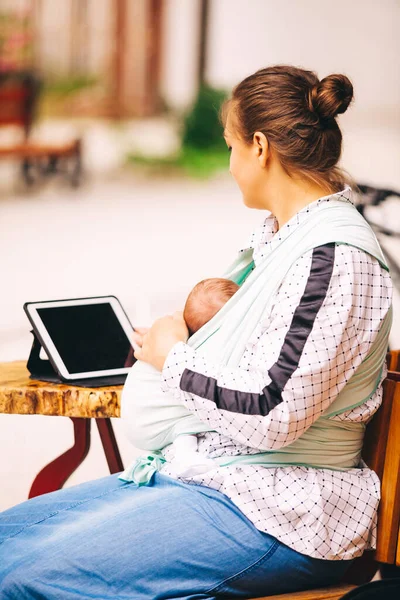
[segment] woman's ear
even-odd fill
[[[258,131],[253,134],[253,144],[256,151],[259,162],[261,167],[265,167],[270,153],[270,147],[267,139],[264,133]]]

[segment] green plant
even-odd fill
[[[222,147],[224,143],[223,136],[223,129],[219,118],[219,114],[221,107],[227,96],[225,92],[205,85],[200,88],[194,104],[192,108],[184,119],[182,142],[183,147],[204,148]]]
[[[206,178],[221,170],[227,170],[229,162],[229,157],[223,137],[223,130],[219,117],[221,106],[227,96],[224,91],[215,89],[208,86],[202,86],[191,109],[183,119],[182,136],[182,143],[180,151],[174,155],[163,157],[148,157],[137,154],[130,154],[127,158],[128,163],[132,163],[143,166],[162,175],[169,173],[183,173],[193,177]]]
[[[153,174],[157,173],[164,177],[167,174],[185,174],[197,178],[207,178],[219,171],[228,169],[229,159],[227,148],[200,148],[186,147],[180,151],[177,155],[162,157],[149,157],[138,154],[129,154],[126,162],[150,169]]]
[[[94,77],[83,75],[77,75],[75,76],[60,78],[50,78],[45,81],[44,92],[52,95],[61,96],[65,96],[80,91],[80,90],[92,87],[98,83],[98,80]]]

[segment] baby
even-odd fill
[[[197,451],[197,438],[195,434],[211,430],[206,424],[202,423],[179,402],[175,405],[166,402],[165,395],[160,389],[161,374],[150,365],[138,360],[133,366],[128,376],[122,395],[121,417],[125,425],[126,434],[136,447],[147,450],[159,450],[173,442],[178,475],[190,476],[204,472],[210,469],[212,461],[200,455]],[[210,320],[237,291],[240,287],[230,279],[210,278],[200,281],[190,292],[184,307],[183,316],[191,336]]]

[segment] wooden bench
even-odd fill
[[[26,184],[30,185],[40,178],[59,172],[64,172],[73,186],[79,185],[82,173],[82,147],[81,140],[75,139],[63,144],[44,144],[29,140],[40,87],[38,82],[31,74],[4,73],[0,74],[0,126],[15,125],[22,128],[23,136],[23,141],[15,144],[0,147],[0,158],[21,158],[21,174]]]
[[[363,451],[363,459],[378,475],[381,481],[381,500],[378,513],[377,547],[374,552],[366,551],[360,558],[356,559],[346,575],[345,579],[341,585],[299,592],[262,597],[256,600],[337,600],[357,585],[370,581],[377,572],[380,564],[395,565],[400,565],[400,405],[400,373],[395,371],[389,371],[388,376],[384,383],[383,398],[382,405],[367,426]],[[399,369],[400,351],[391,352],[388,358],[389,367]]]

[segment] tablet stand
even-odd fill
[[[88,387],[103,387],[117,385],[121,385],[126,381],[127,374],[120,375],[99,377],[80,379],[64,379],[58,374],[49,359],[45,360],[40,358],[40,352],[42,345],[34,330],[31,331],[34,338],[29,358],[27,364],[27,368],[31,374],[29,378],[37,380],[46,381],[53,383],[68,384],[73,386]]]
[[[27,368],[31,374],[30,378],[34,379],[47,381],[55,383],[63,383],[59,375],[57,374],[49,360],[44,360],[40,358],[40,352],[42,345],[37,337],[35,332],[32,329],[33,338],[34,336],[32,347],[27,364]]]

